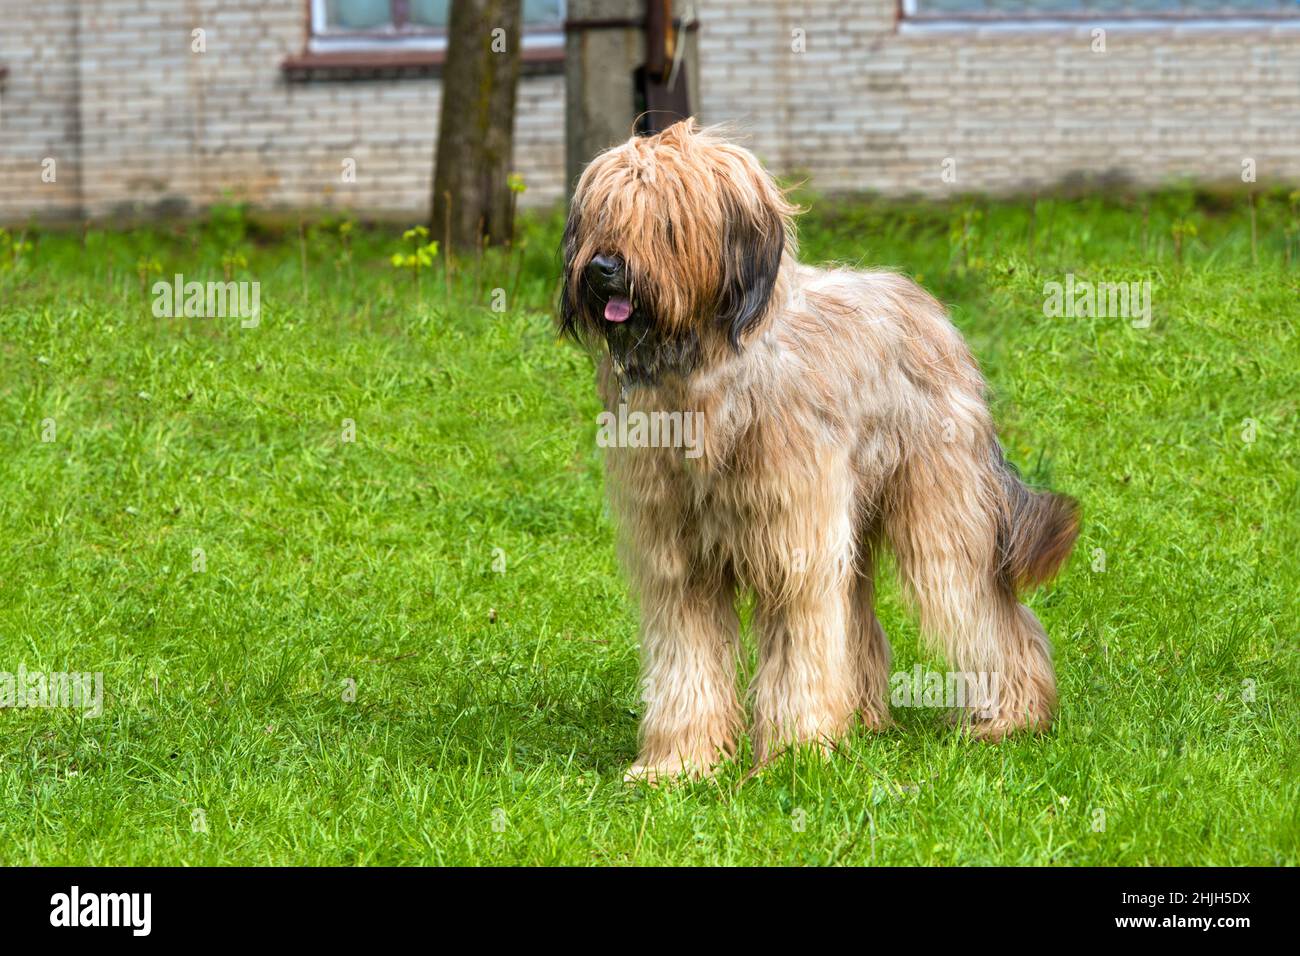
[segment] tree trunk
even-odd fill
[[[477,249],[481,240],[487,245],[509,243],[513,232],[512,198],[507,179],[511,169],[514,116],[520,58],[521,0],[452,0],[448,31],[448,49],[443,71],[441,116],[437,143],[430,236],[460,253]]]

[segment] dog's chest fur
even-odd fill
[[[675,447],[611,447],[607,451],[611,493],[621,522],[673,529],[701,567],[730,567],[741,581],[756,587],[792,561],[797,566],[804,555],[835,550],[824,545],[849,533],[876,510],[886,479],[897,465],[899,446],[884,417],[865,404],[859,409],[845,399],[851,388],[845,379],[826,379],[810,390],[808,376],[798,368],[783,367],[779,349],[758,345],[724,368],[703,372],[674,387],[619,389],[612,376],[601,376],[611,387],[603,390],[609,411],[682,413],[695,416],[699,449]],[[843,508],[851,500],[859,503],[852,513]],[[824,512],[817,514],[818,502],[825,502]]]
[[[864,532],[879,516],[894,477],[910,456],[930,454],[945,441],[950,418],[963,419],[968,409],[984,417],[978,398],[981,382],[968,352],[938,305],[907,280],[891,274],[840,270],[829,271],[800,266],[791,271],[788,296],[766,324],[739,352],[727,353],[687,376],[652,386],[621,387],[606,358],[601,370],[601,393],[609,410],[688,413],[698,418],[699,452],[688,456],[682,447],[615,447],[608,450],[611,491],[621,518],[671,528],[692,546],[698,561],[729,563],[743,579],[763,578],[765,566],[788,565],[798,551],[824,550],[842,535]]]

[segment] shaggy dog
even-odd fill
[[[962,673],[995,675],[1000,692],[994,709],[969,708],[960,715],[974,736],[995,740],[1018,728],[1046,728],[1057,699],[1049,644],[1041,624],[1016,595],[1051,578],[1067,558],[1078,532],[1077,507],[1068,497],[1028,489],[1004,460],[983,395],[984,383],[969,350],[937,301],[908,279],[890,272],[813,268],[796,262],[792,205],[750,152],[689,121],[609,149],[588,165],[575,190],[563,242],[565,273],[559,313],[560,329],[600,352],[598,386],[610,413],[689,415],[699,424],[699,448],[685,449],[663,442],[627,441],[607,455],[608,484],[623,553],[641,609],[643,714],[640,753],[628,776],[648,780],[706,772],[735,751],[745,713],[737,693],[738,589],[753,591],[759,662],[751,683],[753,745],[760,762],[795,743],[830,746],[860,718],[871,729],[888,725],[890,646],[873,609],[873,574],[881,544],[889,544],[926,636]]]

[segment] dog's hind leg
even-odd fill
[[[861,694],[859,713],[865,725],[872,730],[881,730],[891,723],[889,711],[889,672],[891,653],[888,639],[875,613],[874,557],[878,543],[872,534],[863,545],[858,557],[851,601],[852,618],[850,626],[850,638],[855,652],[858,687]]]
[[[885,517],[886,532],[896,554],[901,577],[919,609],[923,636],[942,651],[962,678],[964,716],[974,735],[996,740],[1019,728],[1045,729],[1050,723],[1056,702],[1055,680],[1047,637],[1035,614],[1019,603],[1002,570],[998,548],[1000,503],[997,474],[983,460],[955,443],[913,456],[895,480]]]

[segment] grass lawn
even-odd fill
[[[985,746],[960,739],[937,709],[895,709],[896,731],[854,735],[830,762],[795,754],[752,776],[747,752],[712,780],[654,791],[621,782],[637,743],[636,614],[615,561],[603,490],[591,360],[553,335],[548,310],[557,275],[558,215],[526,219],[523,265],[497,257],[463,266],[449,302],[438,263],[414,280],[387,260],[404,243],[396,229],[278,231],[224,208],[206,224],[128,232],[28,233],[22,253],[0,237],[0,670],[103,672],[103,716],[66,709],[0,709],[0,864],[1295,864],[1300,853],[1297,609],[1300,262],[1286,251],[1295,202],[1275,195],[1260,200],[1256,266],[1245,200],[1173,192],[1147,197],[951,205],[817,202],[803,222],[803,258],[900,267],[945,299],[984,367],[1007,453],[1028,477],[1079,497],[1086,515],[1077,553],[1058,583],[1030,599],[1055,644],[1062,708],[1051,734]],[[158,278],[221,279],[260,281],[261,320],[154,317],[148,287]],[[1151,281],[1151,327],[1116,318],[1044,316],[1044,282]],[[944,665],[925,656],[887,568],[880,611],[900,671]],[[493,289],[504,289],[508,309],[493,312]]]

